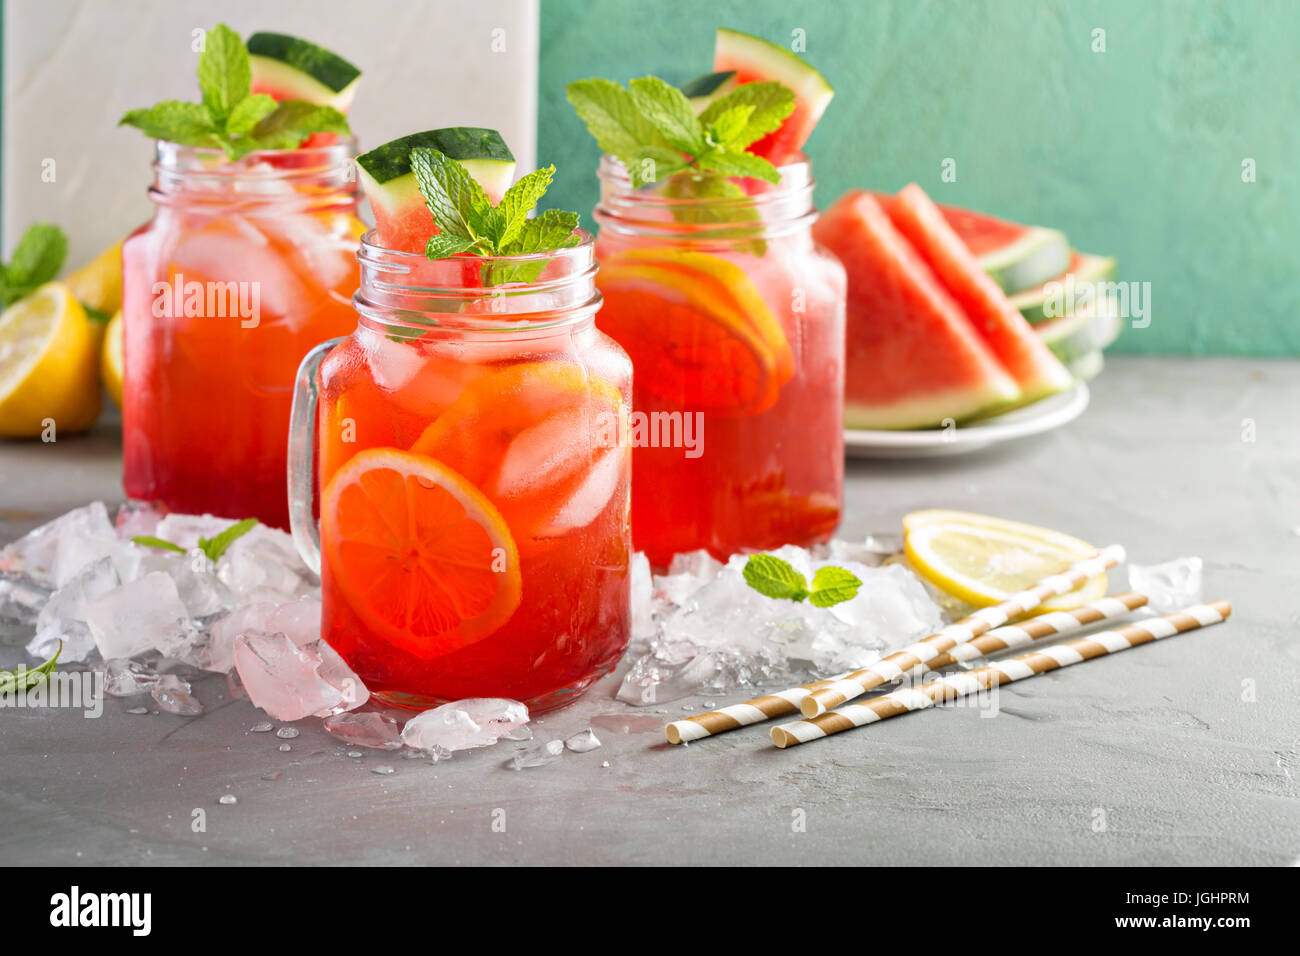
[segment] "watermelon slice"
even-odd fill
[[[821,74],[790,50],[746,33],[721,28],[717,30],[713,68],[716,73],[734,71],[736,85],[759,81],[778,81],[795,94],[795,109],[778,129],[751,145],[749,151],[779,167],[795,160],[835,93]]]
[[[1118,305],[1113,298],[1108,297],[1061,317],[1035,326],[1035,331],[1054,354],[1064,363],[1068,364],[1091,352],[1103,350],[1117,339],[1122,326]]]
[[[410,151],[415,148],[434,148],[462,164],[482,187],[494,204],[498,203],[513,180],[516,161],[498,131],[483,128],[458,127],[419,132],[394,140],[358,157],[359,176],[375,217],[378,243],[386,248],[422,254],[428,239],[438,231],[411,170]]]
[[[991,277],[985,272],[937,207],[919,186],[914,183],[904,187],[888,205],[888,212],[897,229],[910,240],[964,312],[976,330],[1020,387],[1019,405],[1071,387],[1073,379]]]
[[[814,225],[814,238],[837,255],[848,269],[848,291],[845,423],[850,428],[895,429],[939,426],[945,419],[962,420],[985,410],[1017,400],[1021,392],[931,269],[895,227],[879,202],[868,191],[854,190],[841,197]]]
[[[1070,250],[1066,236],[1058,230],[1018,224],[959,207],[939,206],[943,216],[982,266],[1008,295],[1036,287],[1069,268]]]
[[[1072,251],[1068,267],[1038,286],[1010,296],[1010,300],[1033,325],[1053,321],[1055,317],[1046,315],[1049,292],[1063,292],[1067,289],[1077,289],[1083,285],[1107,281],[1115,276],[1116,262],[1114,258],[1091,255]],[[1061,303],[1066,306],[1066,314],[1073,310],[1070,303]],[[1053,283],[1059,283],[1060,287],[1056,289],[1047,288]]]
[[[336,54],[308,41],[286,34],[259,32],[250,36],[246,42],[252,73],[252,92],[272,95],[276,100],[295,99],[332,107],[346,115],[353,101],[361,73],[354,65]]]

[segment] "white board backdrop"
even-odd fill
[[[69,266],[78,266],[149,218],[153,207],[146,197],[153,146],[139,131],[115,125],[124,111],[170,98],[197,100],[196,55],[191,48],[192,30],[225,22],[243,36],[261,30],[291,33],[333,49],[357,65],[364,75],[349,117],[364,149],[419,129],[466,125],[500,129],[516,156],[521,173],[533,168],[536,153],[538,0],[230,0],[6,0],[4,7],[3,179],[0,200],[5,259],[27,223],[43,219],[62,226],[70,238]],[[54,182],[41,179],[48,158],[54,160]]]

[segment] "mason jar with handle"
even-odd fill
[[[421,708],[473,696],[520,699],[536,711],[564,703],[614,667],[629,637],[630,465],[627,430],[632,381],[629,357],[593,322],[602,301],[595,287],[594,242],[588,234],[574,248],[523,256],[437,259],[377,247],[370,232],[360,242],[361,284],[354,301],[360,321],[352,335],[312,351],[299,370],[290,441],[289,484],[293,533],[306,562],[321,570],[324,636],[374,693],[393,704]]]

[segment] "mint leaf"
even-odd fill
[[[794,109],[795,101],[793,92],[779,82],[765,81],[743,84],[709,104],[700,117],[700,122],[706,127],[716,124],[722,116],[738,107],[749,106],[754,107],[741,131],[727,138],[725,145],[737,149],[746,147],[762,137],[777,130]]]
[[[732,146],[738,143],[755,108],[752,104],[734,106],[725,111],[710,124],[708,131],[708,138],[714,146]]]
[[[106,324],[110,322],[112,317],[109,313],[82,302],[81,305],[89,320],[98,324]]]
[[[647,146],[669,148],[669,144],[653,123],[642,114],[636,101],[629,90],[611,81],[596,78],[571,82],[566,87],[566,96],[597,142],[602,151],[616,157],[628,165],[628,158],[633,156],[640,147]]]
[[[800,602],[808,597],[807,581],[801,573],[786,561],[769,554],[758,554],[750,556],[743,570],[743,576],[750,587],[762,594],[769,597]]]
[[[140,535],[131,537],[132,543],[147,547],[163,550],[186,553],[186,549],[172,542],[154,536],[144,535]]]
[[[207,32],[204,49],[199,58],[198,78],[203,104],[207,109],[214,125],[223,128],[238,104],[251,93],[251,69],[247,48],[237,33],[224,24],[219,24]]]
[[[248,95],[238,103],[227,118],[224,125],[225,133],[230,137],[248,134],[267,117],[277,110],[278,103],[272,96],[265,94]]]
[[[679,172],[688,168],[688,160],[677,151],[667,147],[643,146],[631,153],[631,166],[626,158],[622,160],[628,171],[634,189],[644,185],[665,180]]]
[[[484,209],[491,209],[491,203],[482,188],[460,163],[431,148],[420,148],[411,150],[410,157],[412,169],[421,193],[440,232],[476,241],[482,237],[474,227],[484,220]]]
[[[247,518],[229,526],[211,538],[200,537],[198,541],[198,547],[213,563],[217,562],[235,540],[247,533],[258,524],[258,520],[254,518]]]
[[[497,207],[502,217],[502,231],[494,237],[499,247],[505,247],[515,239],[526,222],[528,214],[534,209],[549,187],[555,172],[555,167],[552,165],[536,170],[526,175],[508,189]]]
[[[10,262],[0,268],[0,307],[7,307],[56,277],[66,257],[67,241],[65,234],[59,227],[48,223],[35,223],[28,227],[14,248]]]
[[[285,100],[280,102],[252,128],[251,136],[256,142],[255,149],[282,149],[295,148],[313,133],[351,134],[346,118],[334,108],[301,100]]]
[[[834,566],[828,566],[818,569],[814,574],[811,586],[810,602],[817,607],[827,607],[853,599],[862,585],[862,581],[846,569]]]
[[[580,238],[574,235],[581,217],[576,213],[552,209],[524,222],[513,240],[498,254],[505,255],[523,255],[569,247],[577,244]]]
[[[729,152],[721,150],[714,150],[700,155],[697,159],[697,165],[704,169],[720,173],[726,176],[757,178],[774,184],[780,181],[780,173],[769,161],[746,152]]]
[[[220,131],[214,124],[206,108],[201,104],[173,100],[160,103],[150,108],[130,110],[123,115],[118,124],[134,126],[151,138],[168,141],[188,146],[218,148],[223,144]]]
[[[36,668],[28,668],[21,665],[11,671],[0,671],[0,693],[10,693],[18,690],[31,688],[45,680],[55,671],[58,659],[61,654],[63,645],[61,640],[54,656]]]
[[[651,123],[671,146],[685,153],[696,154],[708,148],[703,126],[690,103],[681,90],[656,77],[648,76],[629,81],[629,86],[633,100],[642,115]]]
[[[465,252],[475,245],[476,240],[443,232],[429,238],[426,247],[425,254],[431,261],[450,257]]]

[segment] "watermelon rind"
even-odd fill
[[[708,73],[697,77],[681,86],[681,90],[691,103],[697,114],[701,112],[714,101],[730,92],[739,85],[735,79],[735,70]]]
[[[979,257],[977,261],[1009,296],[1027,289],[1033,289],[1068,269],[1070,259],[1070,248],[1066,235],[1058,230],[1030,226],[1020,239],[1002,248]]]
[[[1033,325],[1054,321],[1057,317],[1047,315],[1048,285],[1055,282],[1064,283],[1067,274],[1072,275],[1074,284],[1103,282],[1114,278],[1117,263],[1114,258],[1074,252],[1071,264],[1035,287],[1010,296],[1010,300]]]
[[[253,88],[259,91],[272,91],[280,98],[292,98],[333,107],[345,113],[352,103],[361,71],[346,59],[309,41],[286,34],[259,32],[250,36],[246,42],[253,76]]]
[[[1083,355],[1067,363],[1066,366],[1077,381],[1085,382],[1095,378],[1104,368],[1104,357],[1102,351],[1098,350]]]
[[[1035,331],[1062,362],[1068,364],[1091,352],[1106,348],[1118,338],[1122,327],[1122,322],[1117,304],[1113,299],[1108,298],[1099,303],[1076,312],[1035,326]]]

